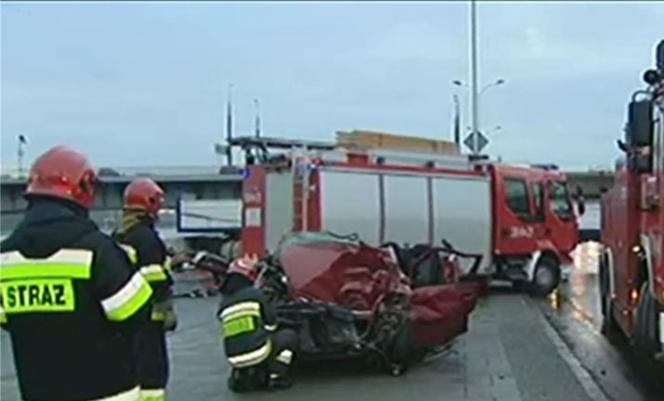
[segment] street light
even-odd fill
[[[500,78],[495,81],[485,85],[478,93],[475,103],[476,110],[475,111],[475,119],[474,121],[475,125],[474,130],[480,132],[481,130],[479,123],[480,112],[479,111],[480,98],[483,93],[490,88],[502,85],[506,83],[505,79]],[[462,81],[458,80],[452,80],[453,85],[470,89],[468,85]],[[471,135],[473,132],[473,127],[471,127]],[[493,131],[497,131],[495,127]]]
[[[486,91],[488,89],[492,87],[503,85],[506,81],[503,79],[499,79],[494,82],[486,85],[479,91],[480,95]]]
[[[490,131],[489,130],[488,134],[491,134],[501,131],[503,127],[499,125],[495,127]]]
[[[502,79],[498,79],[494,82],[490,83],[486,85],[480,90],[480,94],[492,87],[498,86],[502,85],[506,83],[506,80],[501,78]],[[456,86],[468,88],[468,85],[462,81],[458,80],[455,80],[451,82]]]

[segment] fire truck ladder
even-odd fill
[[[259,162],[264,163],[269,162],[273,155],[270,149],[277,149],[287,151],[291,160],[291,169],[294,188],[299,188],[299,191],[295,191],[294,198],[294,223],[300,221],[302,231],[307,231],[309,227],[308,214],[309,193],[310,189],[309,178],[310,173],[308,161],[311,155],[310,151],[329,151],[337,149],[337,145],[333,143],[318,141],[309,141],[269,137],[236,137],[229,141],[229,146],[237,146],[243,149],[247,155],[256,154]]]

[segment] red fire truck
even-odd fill
[[[615,184],[602,198],[601,235],[604,246],[600,264],[600,284],[603,318],[603,328],[606,332],[621,331],[629,337],[638,350],[648,355],[662,356],[664,336],[664,120],[664,41],[657,48],[657,69],[647,71],[643,76],[648,88],[634,92],[628,108],[628,118],[624,141],[618,141],[620,149],[626,154],[616,164]]]
[[[341,149],[335,144],[306,142],[266,138],[235,138],[232,143],[245,149],[248,161],[243,186],[242,252],[263,255],[274,250],[285,233],[295,231],[327,231],[343,235],[354,234],[366,243],[376,246],[390,242],[406,247],[418,245],[439,245],[444,240],[463,253],[482,255],[482,264],[462,263],[463,274],[510,280],[539,294],[547,294],[557,287],[561,277],[561,266],[571,264],[570,252],[576,247],[578,232],[576,217],[564,174],[551,167],[510,166],[465,156],[380,149]],[[279,148],[286,153],[273,154]]]

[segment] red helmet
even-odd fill
[[[84,155],[66,146],[56,146],[40,156],[34,163],[31,168],[25,193],[26,196],[35,195],[47,195],[70,200],[88,208],[94,203],[96,176],[93,166]]]
[[[135,178],[126,188],[124,194],[124,207],[132,209],[142,209],[152,214],[156,214],[160,209],[163,203],[164,193],[163,189],[150,178]]]
[[[246,256],[239,258],[235,259],[230,265],[228,269],[226,274],[229,275],[234,273],[239,274],[247,278],[253,282],[257,279],[258,273],[256,267],[258,260],[257,256],[251,257]]]

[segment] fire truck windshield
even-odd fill
[[[572,207],[565,182],[559,181],[551,181],[549,188],[549,200],[552,211],[561,218],[567,219],[572,217]]]

